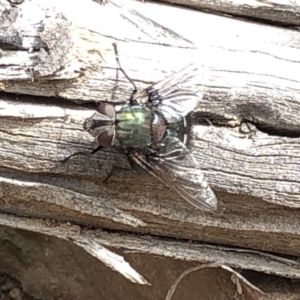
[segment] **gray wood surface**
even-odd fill
[[[298,163],[300,139],[299,120],[299,48],[300,35],[298,31],[238,20],[177,7],[131,1],[116,1],[103,6],[91,1],[71,2],[25,1],[17,7],[7,1],[0,0],[0,131],[0,209],[4,214],[0,216],[0,225],[65,238],[49,226],[48,232],[39,231],[41,219],[51,219],[57,222],[81,225],[80,233],[87,228],[113,230],[124,232],[119,243],[115,234],[106,233],[107,241],[98,242],[92,237],[88,238],[99,245],[117,248],[122,244],[123,248],[140,252],[150,248],[149,253],[189,261],[225,263],[230,266],[294,278],[300,278],[299,265],[295,260],[282,262],[282,254],[299,256],[300,167]],[[219,210],[215,213],[205,213],[195,209],[145,172],[131,170],[126,158],[119,153],[102,151],[93,156],[75,156],[63,165],[62,159],[79,151],[90,151],[97,146],[82,126],[84,120],[92,115],[95,101],[120,101],[129,98],[132,86],[118,70],[112,42],[117,42],[121,64],[128,74],[141,89],[179,70],[190,63],[198,64],[197,88],[203,86],[204,97],[194,113],[191,148],[197,160],[197,167],[202,169],[219,200]],[[185,240],[239,247],[250,253],[242,257],[236,251],[224,249],[209,258],[193,254],[185,249],[192,247]],[[257,255],[249,249],[275,253],[265,265],[260,261],[251,265],[246,258]],[[113,166],[129,169],[117,173],[106,184],[101,183]],[[132,243],[133,233],[152,235],[147,246],[141,241]],[[26,227],[24,217],[34,218],[32,227]],[[161,237],[158,251],[155,236]],[[248,133],[246,123],[256,130]],[[143,274],[134,276],[143,282]],[[173,247],[171,253],[164,249],[168,246]],[[234,252],[234,260],[229,259],[230,252]],[[91,248],[83,247],[89,253],[93,255]],[[171,238],[183,239],[179,244]],[[6,214],[16,216],[8,220]],[[102,257],[98,258],[108,264]]]
[[[230,17],[250,19],[263,22],[274,22],[278,25],[284,26],[295,25],[295,27],[299,26],[299,12],[300,10],[298,1],[288,1],[282,0],[270,1],[266,0],[242,1],[222,1],[188,0],[166,0],[166,2],[178,5],[184,5],[204,11],[222,14]]]

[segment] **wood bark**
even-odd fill
[[[260,24],[173,6],[131,1],[114,1],[104,6],[92,1],[25,1],[19,4],[0,0],[0,185],[0,211],[1,239],[28,253],[32,251],[32,239],[37,247],[45,246],[46,241],[80,254],[78,246],[86,251],[86,258],[92,268],[94,256],[132,281],[144,284],[153,283],[153,287],[136,288],[147,299],[151,299],[159,278],[151,275],[159,265],[156,261],[152,269],[145,267],[147,260],[159,257],[172,265],[177,258],[187,268],[197,263],[211,263],[278,276],[283,283],[286,278],[299,279],[300,220],[298,216],[300,205],[300,170],[298,161],[300,141],[299,118],[299,49],[300,33],[296,30]],[[117,42],[121,64],[140,89],[160,80],[193,62],[200,67],[196,85],[203,86],[204,97],[193,114],[191,150],[197,159],[197,167],[203,170],[219,201],[219,210],[215,213],[205,213],[195,209],[148,174],[131,170],[126,157],[110,150],[99,152],[93,156],[77,155],[63,165],[62,160],[69,155],[81,151],[90,151],[96,147],[95,141],[83,130],[83,121],[92,115],[96,101],[125,101],[130,95],[132,86],[118,69],[112,43]],[[42,284],[28,280],[23,271],[25,264],[38,279],[45,270],[32,268],[33,256],[18,254],[14,269],[7,264],[0,271],[9,273],[26,283],[25,288],[33,295],[45,298],[58,297],[56,288],[70,283],[67,277],[41,290]],[[97,299],[99,291],[93,290],[93,279],[80,281],[89,288],[84,291],[77,287],[63,295],[72,299]],[[258,2],[268,7],[273,16],[280,15],[285,21],[286,5]],[[102,182],[114,165],[126,169],[117,173],[106,184]],[[100,276],[121,276],[100,267],[94,272]],[[212,8],[211,4],[187,2],[193,8]],[[58,251],[55,255],[55,266],[60,266],[63,260]],[[257,11],[257,18],[280,21]],[[265,289],[275,299],[276,290],[267,284]],[[6,243],[1,250],[8,261],[9,248]],[[253,15],[239,9],[241,2],[235,6],[244,17]],[[176,277],[170,275],[165,284],[169,287]],[[75,266],[78,259],[69,260],[70,268]],[[289,5],[288,16],[298,7]],[[155,299],[164,299],[165,288]],[[60,277],[54,267],[49,274]],[[115,278],[113,284],[120,284],[124,279]],[[131,266],[121,259],[125,252],[127,258]],[[88,271],[80,264],[78,272]],[[40,262],[45,259],[41,250],[39,257]],[[297,24],[295,17],[289,24]],[[247,11],[254,12],[250,5]],[[232,14],[238,13],[229,7]]]

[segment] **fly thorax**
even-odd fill
[[[151,133],[152,111],[148,108],[141,105],[124,105],[116,107],[116,119],[115,123],[116,129],[116,138],[122,146],[136,149],[146,147],[151,144]]]

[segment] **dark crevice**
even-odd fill
[[[195,245],[202,245],[207,248],[211,248],[214,250],[242,253],[256,254],[263,257],[267,257],[272,260],[272,259],[277,261],[287,263],[285,264],[293,265],[300,268],[299,258],[291,255],[280,254],[271,252],[263,251],[247,248],[243,248],[236,246],[230,246],[223,244],[218,244],[206,242],[192,240],[187,238],[186,239],[182,238],[177,238],[166,236],[156,234],[142,233],[138,233],[127,231],[113,229],[92,227],[88,227],[88,229],[100,229],[105,232],[109,234],[121,234],[140,237],[143,236],[147,237],[151,237],[151,239],[161,240],[163,242],[168,242],[191,243]]]
[[[232,252],[257,255],[265,258],[271,261],[277,261],[286,265],[300,268],[299,258],[296,256],[267,251],[258,250],[250,248],[242,248],[238,246],[235,246],[223,244],[206,242],[196,240],[192,240],[189,238],[180,238],[168,236],[152,233],[138,233],[133,231],[129,231],[120,229],[113,229],[105,227],[91,225],[87,225],[69,220],[72,225],[77,225],[81,227],[81,230],[100,230],[108,234],[129,235],[127,236],[142,238],[140,237],[144,237],[163,242],[170,242],[181,243],[192,244],[196,246],[202,246],[217,251]],[[60,219],[55,220],[60,223],[68,222],[67,217],[65,220]],[[2,212],[6,214],[15,216],[15,214],[0,210]],[[26,218],[31,218],[36,216],[19,216]],[[50,219],[46,218],[45,217],[45,221]],[[148,225],[152,223],[147,222]],[[44,218],[38,218],[42,220]]]
[[[256,24],[260,24],[272,26],[279,28],[293,29],[298,31],[300,25],[293,24],[283,21],[277,21],[256,17],[239,14],[234,13],[226,11],[221,8],[216,8],[215,10],[207,8],[203,8],[194,6],[183,5],[185,4],[183,3],[178,4],[169,2],[163,2],[164,5],[172,6],[180,8],[183,8],[195,11],[199,11],[202,12],[221,16],[237,20],[251,22]],[[272,6],[268,11],[265,7],[264,13],[271,11],[271,17],[275,10]],[[282,6],[283,11],[276,11],[277,15],[286,11],[287,11],[286,6]],[[249,11],[258,11],[260,10],[249,6]],[[296,14],[291,4],[290,7],[290,13]],[[151,2],[162,4],[162,1],[156,0],[152,0]],[[280,5],[274,4],[278,7]]]
[[[194,114],[194,119],[192,125],[202,125],[211,126],[207,120],[211,122],[213,126],[218,127],[222,127],[226,126],[229,128],[236,128],[236,127],[240,128],[242,124],[248,123],[252,125],[257,129],[253,131],[253,137],[255,140],[255,132],[256,130],[267,134],[271,136],[283,137],[292,138],[300,138],[300,129],[290,129],[286,127],[284,129],[283,126],[274,128],[269,125],[265,123],[258,122],[254,120],[249,122],[249,115],[243,115],[245,116],[239,114],[241,120],[237,126],[231,126],[227,124],[232,120],[230,120],[223,118],[219,115],[211,113],[203,113],[199,112]]]
[[[84,101],[79,99],[67,99],[61,98],[40,96],[26,95],[17,95],[16,93],[12,93],[4,92],[0,91],[0,100],[13,101],[22,104],[26,103],[27,104],[49,105],[54,106],[52,105],[58,106],[62,108],[74,108],[74,104],[78,106],[79,105],[84,108],[89,108],[91,109],[96,108],[96,101],[92,100],[88,101]]]
[[[262,132],[266,133],[271,136],[276,136],[292,138],[300,138],[300,127],[299,130],[284,128],[273,128],[266,124],[262,124],[256,123],[258,124],[255,124],[257,129]]]
[[[22,104],[26,103],[31,104],[53,105],[58,106],[62,108],[73,108],[77,106],[88,109],[96,109],[98,103],[94,100],[91,100],[69,99],[50,97],[35,96],[25,95],[17,95],[14,93],[0,92],[0,99],[2,100],[13,101]],[[271,136],[276,136],[294,138],[300,138],[300,130],[295,129],[283,128],[283,125],[279,126],[275,128],[265,123],[258,122],[254,120],[250,121],[251,117],[252,116],[239,114],[240,116],[241,122],[238,126],[239,128],[242,123],[247,123],[254,125],[258,130]],[[230,128],[234,127],[226,125],[231,121],[228,120],[219,115],[212,113],[204,113],[200,112],[193,114],[193,125],[205,125],[210,126],[207,120],[213,124],[213,126],[220,127],[228,126]],[[253,137],[255,137],[255,133],[254,131]]]

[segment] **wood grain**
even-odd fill
[[[165,256],[168,251],[155,252],[155,236],[161,236],[161,248],[165,247],[169,238],[183,239],[169,257],[186,260],[178,254],[186,251],[187,240],[273,252],[278,262],[284,254],[299,256],[300,237],[299,227],[300,188],[299,147],[300,141],[299,118],[299,47],[300,35],[298,31],[257,24],[186,9],[132,1],[112,3],[103,6],[91,1],[72,3],[73,10],[68,9],[71,2],[25,1],[18,6],[12,6],[8,1],[0,0],[0,145],[0,211],[7,214],[24,216],[10,222],[4,221],[4,214],[0,219],[2,225],[14,228],[20,222],[19,229],[34,231],[20,221],[25,217],[39,219],[48,219],[80,225],[83,231],[90,229],[90,233],[105,228],[110,244],[102,240],[99,244],[109,247],[119,239],[109,230],[127,232],[126,238],[120,242],[125,248],[140,251],[139,242],[130,248],[131,233],[151,235],[151,254]],[[173,73],[190,63],[196,63],[200,69],[194,89],[203,87],[204,95],[193,115],[191,149],[197,160],[197,167],[202,169],[220,201],[219,210],[213,214],[196,210],[143,171],[131,170],[125,155],[111,150],[100,152],[93,156],[79,155],[62,164],[64,158],[79,151],[91,151],[96,145],[82,126],[84,120],[92,115],[96,101],[125,101],[133,88],[118,70],[112,44],[117,42],[121,64],[139,88],[143,88]],[[267,264],[264,268],[252,267],[244,256],[238,264],[227,257],[227,265],[299,279],[298,265],[293,269]],[[113,166],[129,169],[118,172],[105,184],[101,183]],[[254,130],[248,133],[243,130],[245,122]],[[210,261],[217,261],[223,254],[218,253]],[[161,14],[172,16],[164,19]],[[57,236],[53,228],[52,235]]]

